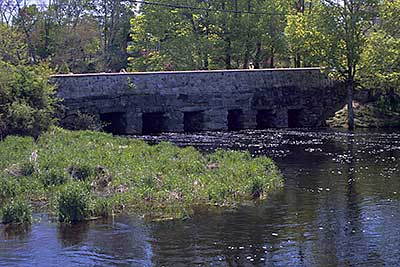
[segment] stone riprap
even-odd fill
[[[63,103],[66,108],[64,122],[70,121],[79,112],[92,114],[108,124],[108,131],[120,134],[167,132],[230,130],[277,127],[316,127],[323,126],[327,117],[331,115],[343,105],[345,98],[344,92],[340,84],[330,79],[317,68],[294,69],[236,70],[167,72],[73,74],[52,76],[52,81],[58,86],[58,97],[63,99]]]

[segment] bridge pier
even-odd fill
[[[183,128],[184,132],[198,132],[203,130],[204,128],[204,110],[188,110],[182,112],[183,116]]]
[[[143,114],[134,110],[130,110],[126,112],[126,134],[133,134],[142,133],[142,116]]]
[[[273,121],[273,127],[280,128],[284,128],[288,127],[288,109],[286,108],[278,108],[280,109],[274,110],[273,114],[275,115]]]
[[[243,109],[242,108],[241,124],[242,128],[240,129],[255,129],[257,125],[256,119],[257,113],[257,111],[248,107]]]
[[[220,130],[224,131],[228,130],[228,112],[226,109],[222,108],[215,108],[204,111],[204,126],[203,130],[208,131],[216,131]]]
[[[269,128],[276,127],[276,113],[271,109],[261,109],[256,111],[256,128],[259,129],[265,129]]]
[[[174,110],[174,111],[167,112],[166,115],[165,127],[164,131],[169,132],[184,132],[184,113],[178,110]]]

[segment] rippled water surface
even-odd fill
[[[197,210],[193,216],[185,221],[147,222],[133,216],[121,216],[105,221],[97,221],[75,226],[66,226],[50,220],[46,215],[36,215],[35,223],[29,228],[19,229],[0,226],[0,266],[400,266],[400,134],[395,132],[361,132],[354,134],[324,130],[318,131],[271,130],[267,131],[248,131],[233,133],[207,133],[199,135],[168,134],[155,137],[140,137],[150,142],[169,141],[182,145],[193,145],[205,151],[210,151],[216,148],[249,150],[254,155],[264,154],[274,158],[284,174],[285,184],[283,189],[273,193],[264,202],[243,204],[236,209],[221,211]]]

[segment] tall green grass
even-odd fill
[[[75,222],[91,217],[106,216],[111,212],[126,209],[142,211],[157,211],[161,214],[175,208],[182,210],[196,204],[219,204],[232,203],[245,199],[264,197],[270,190],[281,186],[282,182],[280,173],[273,161],[266,157],[253,158],[249,153],[245,152],[219,150],[211,154],[203,154],[192,147],[180,148],[168,143],[151,146],[142,141],[119,137],[114,137],[108,134],[88,131],[68,131],[56,128],[39,136],[36,142],[26,137],[7,137],[0,145],[0,184],[5,185],[0,191],[0,203],[4,205],[19,196],[23,196],[33,203],[46,207],[50,211],[57,212],[62,221]],[[75,215],[69,217],[68,212]],[[74,208],[81,205],[79,209]]]

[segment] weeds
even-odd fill
[[[5,202],[8,200],[12,199],[17,196],[19,184],[16,180],[10,177],[8,179],[5,177],[0,177],[0,204]]]
[[[81,222],[90,215],[89,211],[90,203],[89,192],[82,187],[80,183],[72,183],[61,189],[57,201],[57,206],[59,218],[60,222],[76,223]]]
[[[32,221],[32,212],[30,207],[28,204],[21,200],[13,200],[7,204],[3,207],[1,211],[2,217],[2,223],[7,224],[20,224],[25,223],[30,224]]]

